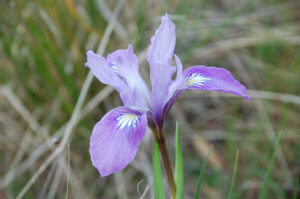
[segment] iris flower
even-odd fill
[[[107,84],[113,87],[119,92],[123,105],[113,109],[105,114],[99,122],[94,126],[92,135],[90,141],[90,153],[93,166],[97,168],[101,176],[106,176],[124,169],[134,158],[137,152],[139,144],[142,140],[145,134],[148,125],[153,130],[157,132],[161,132],[166,117],[176,98],[185,90],[194,89],[223,92],[244,97],[245,99],[249,100],[245,87],[233,78],[230,72],[222,68],[202,66],[203,65],[189,67],[182,72],[182,64],[180,60],[174,53],[176,39],[175,26],[166,13],[161,20],[161,24],[151,39],[151,43],[148,48],[147,59],[150,69],[150,77],[152,88],[151,92],[142,78],[139,72],[139,63],[131,45],[126,49],[119,49],[108,55],[106,58],[96,54],[92,51],[87,51],[87,65],[100,82]],[[175,57],[176,67],[171,64],[173,57]],[[175,72],[177,77],[172,78]]]

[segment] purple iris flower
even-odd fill
[[[139,63],[131,45],[127,49],[117,50],[109,55],[105,58],[90,51],[87,52],[87,61],[86,66],[90,68],[93,73],[102,83],[110,85],[118,91],[124,105],[116,108],[106,113],[100,121],[95,126],[90,141],[90,152],[92,163],[98,170],[101,176],[106,176],[119,171],[126,167],[134,158],[137,152],[139,144],[142,140],[145,134],[148,125],[153,129],[161,130],[166,117],[175,100],[182,91],[190,89],[194,89],[225,92],[243,97],[248,100],[250,99],[244,86],[234,79],[230,72],[222,68],[201,66],[191,66],[182,72],[182,64],[180,60],[174,53],[176,39],[175,26],[166,13],[162,18],[160,27],[156,30],[155,34],[151,39],[151,43],[148,49],[147,58],[150,68],[150,76],[152,87],[151,93],[139,72]],[[176,67],[170,63],[175,56]],[[176,71],[176,78],[172,80],[172,76]]]

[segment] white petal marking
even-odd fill
[[[190,74],[187,78],[186,77],[187,81],[186,87],[191,87],[196,86],[196,87],[204,85],[202,84],[208,80],[211,80],[211,78],[205,77],[197,73],[192,73],[194,74]]]
[[[140,116],[131,113],[121,114],[117,119],[118,121],[118,127],[122,129],[126,127],[129,128],[135,128],[137,124],[139,117]]]
[[[108,66],[110,70],[114,72],[117,76],[127,84],[126,78],[120,74],[120,72],[117,66],[116,65],[116,61],[113,61],[109,63]]]
[[[117,62],[113,61],[108,64],[108,65],[111,70],[117,74],[118,74],[118,68],[116,67],[116,63]]]

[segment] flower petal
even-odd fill
[[[246,88],[236,80],[234,78],[228,70],[221,68],[201,66],[194,66],[186,69],[182,74],[186,80],[185,84],[185,88],[181,89],[177,89],[173,95],[168,101],[164,107],[162,117],[162,124],[165,119],[167,115],[174,103],[177,98],[184,90],[189,89],[196,89],[214,91],[218,91],[232,94],[244,97],[249,102],[250,98],[247,94]]]
[[[235,79],[229,71],[223,68],[212,67],[200,66],[194,66],[185,70],[183,73],[187,81],[186,85],[186,89],[196,89],[212,91],[216,91],[228,93],[244,97],[249,102],[250,98],[247,94],[246,88],[238,81]]]
[[[185,77],[182,72],[182,64],[180,58],[176,55],[175,54],[175,58],[177,66],[177,73],[176,78],[172,83],[169,88],[169,95],[168,93],[167,101],[172,97],[177,90],[179,90],[184,89],[187,82]]]
[[[146,85],[139,72],[138,59],[134,53],[131,45],[129,45],[128,49],[124,49],[118,50],[108,55],[106,59],[90,51],[87,53],[88,57],[87,65],[92,71],[95,76],[103,83],[108,84],[112,86],[117,89],[123,102],[125,106],[131,107],[136,106],[150,109],[149,108],[150,98],[150,94],[149,90]]]
[[[102,83],[111,85],[119,91],[123,89],[126,85],[124,81],[119,77],[116,75],[113,68],[109,67],[107,62],[105,58],[101,56],[94,53],[94,52],[89,50],[87,53],[87,61],[86,66],[90,68],[92,72]]]
[[[95,125],[90,141],[90,149],[89,149],[93,166],[97,168],[101,176],[103,177],[119,171],[125,168],[134,158],[138,149],[138,145],[142,140],[145,134],[147,126],[147,113],[142,114],[138,112],[128,108],[124,107],[119,107],[114,109],[109,112]]]
[[[148,61],[149,63],[154,61],[157,62],[161,62],[166,64],[170,64],[172,59],[176,42],[176,37],[175,26],[171,20],[169,18],[167,14],[161,18],[161,24],[159,27],[156,31],[154,36],[151,39],[151,44],[148,49],[147,56]]]
[[[126,78],[126,77],[131,75],[131,73],[138,73],[139,67],[137,58],[133,51],[133,47],[130,45],[129,44],[128,49],[120,49],[115,51],[107,56],[107,61],[109,65],[114,71],[115,73],[121,77]]]
[[[169,88],[173,81],[172,76],[175,71],[175,66],[174,68],[173,66],[171,71],[171,66],[161,63],[156,65],[160,66],[158,67],[157,68],[156,73],[156,78],[153,79],[152,84],[152,93],[151,91],[152,99],[152,111],[154,114],[155,118],[159,123],[159,121],[161,117],[162,111],[165,104],[168,100],[169,90]]]
[[[151,44],[148,49],[147,55],[147,59],[150,67],[150,76],[152,87],[152,111],[156,120],[159,122],[161,117],[163,108],[168,99],[169,95],[169,89],[173,82],[172,77],[177,68],[171,66],[171,63],[174,51],[176,41],[176,37],[175,26],[166,13],[166,15],[161,18],[161,24],[157,30],[156,30],[155,34],[151,39]]]
[[[136,56],[133,51],[132,45],[129,45],[128,49],[124,50],[118,50],[112,53],[107,56],[107,62],[113,67],[114,67],[117,74],[119,76],[125,81],[129,89],[125,89],[120,92],[120,95],[125,106],[134,107],[144,107],[149,108],[150,100],[150,93],[148,88],[141,76],[139,70],[138,60]]]
[[[152,91],[153,109],[154,115],[159,127],[161,128],[164,120],[165,118],[164,114],[166,105],[170,100],[172,97],[173,99],[177,92],[185,88],[186,83],[186,79],[182,72],[182,64],[179,58],[175,54],[175,58],[177,66],[177,72],[176,79],[174,80],[170,79],[172,78],[173,71],[172,73],[168,73],[167,67],[170,67],[167,65],[163,65],[162,63],[160,69],[159,67],[160,72],[158,72],[162,75],[161,78],[157,78],[153,83]],[[164,69],[167,70],[167,71],[163,71]]]

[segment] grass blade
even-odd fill
[[[263,187],[261,190],[259,197],[259,199],[264,199],[266,197],[268,185],[272,169],[276,158],[277,152],[280,147],[281,136],[282,136],[281,132],[280,132],[277,140],[277,144],[274,152],[272,156],[271,161],[269,165],[269,167],[266,174],[264,182]]]
[[[177,121],[176,123],[176,150],[175,169],[175,175],[176,193],[176,199],[183,199],[184,197],[184,177],[183,162],[181,145],[180,136],[179,125]]]
[[[141,179],[137,184],[136,189],[139,196],[143,195],[142,194],[140,191],[140,186],[144,180],[145,179]]]
[[[292,199],[293,197],[293,199],[297,199],[298,188],[299,182],[299,178],[297,178],[295,182],[294,190],[293,195]]]
[[[154,198],[157,199],[165,199],[165,194],[163,180],[162,172],[161,168],[160,159],[160,153],[158,144],[155,140],[154,142],[153,153],[153,178],[154,194]]]
[[[233,190],[235,183],[236,176],[238,164],[239,152],[239,151],[237,148],[235,160],[233,173],[232,180],[229,193],[228,194],[227,198],[230,199],[232,198]]]
[[[197,185],[195,194],[194,199],[199,199],[200,194],[201,186],[203,180],[206,167],[206,164],[210,154],[213,148],[213,144],[210,148],[208,153],[201,167],[201,168],[199,176]]]

